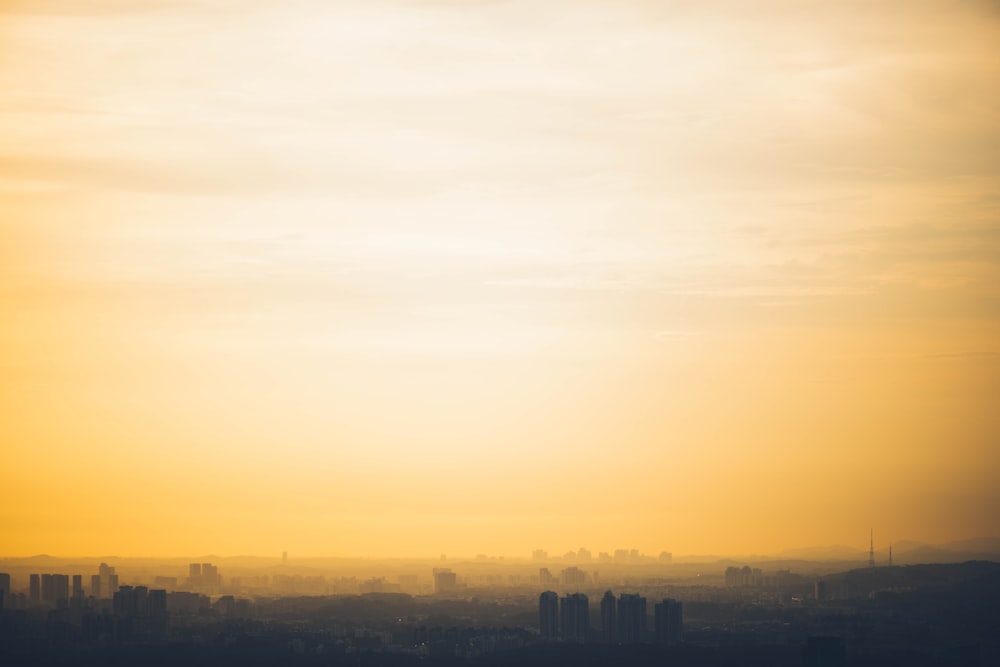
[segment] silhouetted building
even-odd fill
[[[539,598],[539,616],[540,636],[546,639],[555,639],[558,632],[558,597],[556,593],[552,591],[544,591]]]
[[[92,575],[91,580],[90,595],[96,598],[101,598],[101,581],[99,575]]]
[[[8,601],[11,594],[11,581],[9,573],[0,573],[0,610],[4,609],[5,607],[10,606]]]
[[[434,587],[435,593],[440,593],[452,591],[458,587],[457,582],[457,575],[451,570],[446,568],[444,569],[433,569]]]
[[[46,603],[55,603],[55,590],[53,578],[53,575],[49,574],[41,574],[41,600]]]
[[[189,577],[193,579],[200,578],[201,576],[201,563],[193,563],[189,565]]]
[[[564,641],[581,643],[586,641],[589,627],[589,600],[585,594],[575,593],[563,597],[560,602],[560,621],[561,635]]]
[[[814,597],[816,601],[822,601],[826,599],[826,583],[820,580],[815,582],[814,583]]]
[[[587,581],[587,573],[574,566],[562,570],[560,577],[562,585],[566,587],[581,587],[586,585]]]
[[[601,638],[603,642],[612,643],[617,641],[617,616],[616,612],[617,602],[613,593],[609,590],[604,595],[602,599],[600,608],[601,618]]]
[[[147,600],[147,607],[149,615],[154,618],[165,618],[167,615],[167,591],[162,589],[154,589],[148,591]]]
[[[647,624],[646,599],[637,594],[621,594],[618,601],[618,642],[625,644],[641,643],[645,641]]]
[[[544,587],[548,587],[554,585],[555,579],[551,573],[548,568],[539,568],[539,584]]]
[[[29,599],[32,604],[38,604],[41,600],[41,593],[40,574],[30,574],[29,581]]]
[[[682,641],[683,628],[682,611],[682,602],[671,599],[665,599],[660,603],[654,605],[654,625],[656,641],[661,644],[676,644]]]
[[[99,577],[100,581],[99,590],[99,597],[104,598],[111,598],[118,588],[118,576],[115,571],[114,567],[109,566],[105,563],[99,564]]]
[[[79,573],[72,576],[72,597],[75,599],[81,599],[84,597],[83,584],[83,577]]]
[[[218,567],[213,565],[210,563],[202,563],[201,570],[202,584],[209,586],[218,586],[221,582],[221,578],[218,571]]]
[[[53,600],[59,607],[67,607],[70,596],[70,579],[69,575],[61,574],[52,574]]]

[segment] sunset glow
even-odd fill
[[[486,554],[527,557],[532,549],[759,554],[800,546],[846,544],[866,549],[870,526],[884,540],[944,541],[996,534],[1000,487],[1000,13],[992,2],[542,2],[182,0],[0,1],[0,430],[5,472],[0,491],[3,556],[253,554],[421,556]]]

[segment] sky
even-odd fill
[[[747,554],[832,543],[857,547],[906,539],[939,542],[997,534],[1000,484],[1000,4],[983,0],[676,2],[381,0],[362,2],[303,0],[0,0],[0,514],[2,555],[328,555],[419,556],[488,554],[527,557],[532,549]]]

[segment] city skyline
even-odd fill
[[[375,0],[371,2],[248,0],[14,0],[0,3],[0,415],[2,557],[41,554],[375,556],[459,554],[527,557],[533,551],[636,549],[649,555],[766,554],[830,544],[881,552],[908,539],[934,546],[996,535],[1000,372],[1000,11],[982,0],[681,2]]]

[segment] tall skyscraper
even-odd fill
[[[662,644],[676,644],[682,641],[683,626],[682,615],[682,602],[668,598],[654,606],[654,623],[656,642]]]
[[[558,632],[558,594],[552,591],[544,591],[539,598],[539,616],[540,634],[542,638],[549,639],[556,639]]]
[[[609,643],[613,643],[617,641],[617,614],[616,612],[617,602],[613,593],[609,590],[604,595],[602,599],[600,608],[601,618],[601,638],[603,642]]]
[[[43,602],[55,604],[55,586],[52,574],[41,574],[41,598]]]
[[[72,597],[75,599],[81,599],[84,597],[83,588],[82,575],[78,574],[74,574],[72,578]]]
[[[52,574],[53,597],[53,601],[61,607],[68,606],[68,602],[70,597],[70,579],[68,575],[62,574]]]
[[[90,595],[95,598],[102,598],[101,585],[101,579],[100,575],[91,575],[91,582]]]
[[[589,628],[589,600],[585,594],[575,593],[563,597],[560,602],[560,622],[561,634],[564,641],[582,643],[586,641]]]
[[[0,610],[4,609],[7,604],[11,593],[11,579],[9,573],[0,573]]]
[[[41,593],[40,574],[30,574],[29,581],[29,599],[32,604],[38,604],[41,600]]]
[[[118,578],[114,567],[110,566],[105,563],[101,563],[99,567],[100,587],[100,597],[105,598],[112,598],[118,587]]]
[[[618,641],[624,644],[633,644],[645,642],[647,623],[646,599],[637,594],[621,594],[618,603]]]

